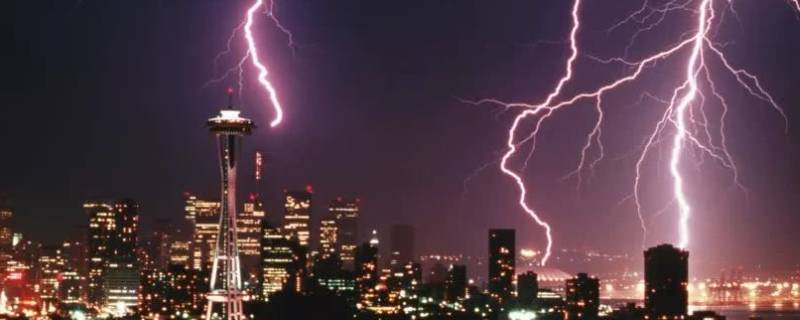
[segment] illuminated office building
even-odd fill
[[[4,206],[0,205],[0,253],[8,253],[11,249],[12,245],[13,235],[10,225],[11,220],[13,216],[13,212],[11,208]]]
[[[169,265],[179,265],[189,267],[193,266],[191,258],[192,251],[191,250],[191,241],[185,241],[175,240],[170,243],[169,254]]]
[[[291,238],[296,238],[301,246],[308,247],[310,239],[311,207],[311,201],[312,195],[310,186],[304,191],[284,191],[284,232]]]
[[[243,209],[237,219],[237,228],[238,236],[237,241],[241,260],[245,272],[254,272],[258,269],[260,257],[261,229],[261,225],[265,215],[264,205],[259,194],[251,193],[244,204]]]
[[[302,282],[305,275],[306,253],[306,249],[300,245],[297,239],[289,237],[279,228],[273,228],[264,222],[261,246],[262,272],[261,271],[262,283],[261,294],[264,299],[268,299],[273,293],[285,289],[295,291],[302,291]]]
[[[111,250],[114,240],[116,225],[115,211],[113,203],[105,202],[86,202],[83,206],[89,217],[89,223],[87,244],[88,254],[88,278],[87,299],[90,304],[100,304],[103,300],[103,277],[106,264],[112,255]]]
[[[355,250],[359,243],[358,223],[359,215],[359,199],[349,200],[339,197],[329,203],[329,213],[336,218],[336,242],[338,247],[337,251],[342,261],[345,268],[353,268]]]
[[[118,317],[124,316],[130,312],[138,305],[138,292],[140,284],[140,279],[139,270],[133,261],[126,262],[111,262],[107,263],[103,279],[103,289],[105,301],[103,310],[108,314]]]
[[[363,244],[356,248],[354,261],[355,269],[356,282],[358,289],[362,296],[362,299],[367,300],[371,299],[372,292],[377,284],[379,279],[379,271],[378,263],[379,255],[378,247],[379,243],[376,232],[373,230],[373,236],[370,242]]]
[[[566,302],[566,319],[582,319],[591,320],[598,319],[599,303],[599,280],[593,277],[589,277],[586,273],[580,273],[574,278],[566,280],[565,300]]]
[[[38,287],[37,285],[36,290],[42,302],[42,309],[47,310],[54,310],[58,302],[59,284],[59,280],[66,268],[66,263],[62,254],[60,246],[43,246],[38,257],[37,270]]]
[[[216,244],[216,238],[219,231],[219,215],[220,203],[215,201],[202,200],[191,194],[186,194],[186,203],[185,208],[186,214],[186,218],[190,223],[192,228],[191,259],[191,267],[197,270],[210,269],[213,256],[213,249]]]
[[[506,300],[511,296],[513,288],[512,284],[515,273],[515,231],[512,229],[491,229],[489,233],[489,292],[491,296],[502,301]]]
[[[338,227],[335,212],[331,211],[323,215],[320,221],[320,226],[319,239],[321,259],[326,259],[335,255],[338,251],[337,242]]]
[[[114,202],[88,202],[83,205],[89,217],[89,222],[87,246],[88,254],[88,285],[87,294],[88,302],[97,306],[108,306],[109,301],[120,302],[121,297],[115,282],[120,276],[121,266],[130,266],[135,274],[136,249],[138,226],[138,206],[134,201],[125,199]],[[109,287],[106,277],[109,271],[114,273]],[[138,282],[138,275],[134,280]],[[114,296],[114,300],[110,300],[112,295]]]
[[[69,304],[76,304],[82,302],[83,283],[86,279],[77,272],[73,270],[62,272],[61,279],[58,289],[58,297],[62,303]]]

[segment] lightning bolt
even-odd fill
[[[264,0],[255,0],[246,10],[243,20],[232,31],[226,42],[226,49],[218,53],[214,59],[214,69],[216,70],[219,62],[222,58],[233,52],[233,43],[239,33],[243,33],[244,37],[246,49],[245,53],[238,59],[234,66],[228,69],[219,76],[211,79],[204,85],[204,87],[221,82],[233,75],[237,75],[239,94],[241,98],[244,85],[244,78],[245,64],[249,61],[257,73],[257,81],[273,108],[274,116],[270,124],[271,127],[275,127],[281,123],[283,119],[283,110],[276,90],[269,79],[269,72],[259,53],[257,42],[252,30],[256,13],[260,10],[264,10],[265,14],[282,33],[286,34],[289,46],[294,54],[295,48],[294,38],[292,34],[280,21],[275,14],[275,1],[270,1],[269,6],[265,6]]]
[[[507,102],[494,98],[461,101],[476,105],[489,104],[519,110],[509,129],[506,150],[500,161],[500,171],[512,179],[519,192],[519,205],[540,226],[545,229],[547,245],[541,264],[546,264],[551,254],[553,242],[550,225],[541,218],[528,202],[528,190],[519,170],[510,167],[509,162],[527,142],[532,144],[521,170],[526,168],[528,160],[535,154],[536,139],[541,128],[556,112],[585,100],[592,100],[597,117],[580,152],[577,166],[568,176],[577,175],[579,186],[582,172],[593,169],[605,156],[601,139],[604,119],[602,104],[605,94],[637,80],[649,69],[664,61],[686,53],[684,60],[677,60],[683,65],[684,75],[673,88],[670,99],[663,99],[645,90],[641,95],[663,103],[666,107],[647,135],[635,164],[632,198],[636,206],[636,213],[641,225],[644,245],[648,231],[641,193],[643,168],[651,151],[662,143],[671,142],[668,167],[672,184],[672,198],[663,211],[674,204],[678,212],[678,247],[687,248],[690,242],[690,223],[692,208],[686,189],[686,182],[682,169],[687,149],[692,149],[703,157],[709,157],[732,172],[734,184],[745,190],[739,179],[738,169],[727,147],[725,125],[729,104],[716,85],[714,70],[719,69],[727,74],[750,95],[775,109],[783,118],[788,131],[788,120],[784,111],[755,75],[730,63],[723,50],[724,46],[713,41],[712,29],[722,24],[717,17],[715,0],[673,0],[656,7],[648,0],[637,10],[610,28],[609,32],[630,23],[635,23],[639,26],[624,49],[624,56],[605,59],[581,53],[577,41],[577,35],[580,29],[580,14],[581,0],[575,0],[572,10],[572,27],[569,39],[571,54],[567,60],[564,74],[543,102],[536,104],[521,102]],[[646,57],[636,60],[629,59],[629,52],[637,37],[652,30],[664,20],[666,16],[678,12],[696,16],[694,26],[675,43]],[[571,95],[563,95],[564,88],[573,78],[575,62],[580,55],[600,64],[618,64],[628,69],[624,75],[601,84],[593,90],[580,91]],[[705,109],[711,97],[722,107],[719,122],[718,139],[714,138]],[[530,118],[534,119],[532,129],[521,133],[521,124]],[[727,9],[737,16],[731,0],[719,0]],[[800,8],[800,0],[789,0],[792,5]],[[597,150],[596,155],[590,156],[591,150]],[[711,58],[717,67],[712,69]]]

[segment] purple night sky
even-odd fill
[[[456,99],[494,97],[509,101],[539,102],[560,77],[568,51],[570,0],[506,1],[443,1],[280,0],[277,14],[294,35],[297,46],[295,54],[287,46],[287,37],[265,19],[253,26],[286,112],[283,125],[270,130],[271,109],[255,84],[253,71],[246,73],[242,110],[261,126],[245,143],[246,168],[252,167],[252,153],[258,149],[266,154],[265,183],[259,190],[265,197],[271,220],[281,216],[281,190],[314,185],[314,216],[324,213],[330,200],[339,195],[362,198],[363,234],[372,226],[388,236],[389,225],[403,222],[417,227],[417,253],[461,253],[485,256],[488,227],[516,227],[518,247],[542,248],[543,232],[517,205],[515,186],[492,165],[465,182],[476,169],[500,156],[514,113],[488,106],[471,106]],[[211,62],[240,18],[247,1],[140,1],[136,3],[85,1],[19,1],[2,4],[4,30],[10,30],[4,51],[0,96],[5,105],[0,134],[5,137],[0,160],[0,191],[12,199],[17,217],[14,225],[32,238],[55,243],[86,222],[80,203],[95,197],[131,197],[140,202],[145,228],[161,218],[182,221],[184,191],[212,198],[217,194],[218,172],[214,141],[202,124],[227,102],[223,90],[235,80],[206,88],[202,85],[216,74]],[[796,245],[800,240],[800,115],[800,19],[783,0],[736,0],[740,21],[729,15],[718,37],[731,61],[754,72],[787,112],[790,128],[785,134],[781,116],[724,77],[719,84],[732,103],[727,125],[729,149],[737,162],[748,197],[733,187],[731,173],[709,159],[697,167],[686,165],[688,191],[694,207],[689,248],[697,272],[714,273],[722,267],[763,265],[767,269],[787,269],[800,263]],[[604,97],[606,157],[576,192],[576,181],[560,179],[573,169],[594,116],[592,102],[579,103],[557,116],[543,128],[537,153],[524,173],[531,191],[530,201],[554,227],[555,248],[588,248],[615,253],[641,254],[641,233],[632,202],[619,202],[632,192],[633,167],[639,147],[664,107],[640,96],[645,90],[663,95],[676,85],[683,55],[652,68],[641,80]],[[637,0],[586,0],[581,12],[583,24],[578,40],[585,53],[603,57],[620,55],[635,29],[605,30],[641,6]],[[651,233],[647,245],[677,240],[675,208],[656,214],[669,200],[668,158],[653,156],[646,165],[645,202]],[[630,51],[632,57],[646,56],[674,42],[693,26],[691,14],[677,14],[651,33],[641,35]],[[623,68],[600,65],[581,55],[571,90],[592,88],[627,71]],[[240,191],[256,190],[252,181],[244,181]]]

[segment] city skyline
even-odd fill
[[[85,234],[90,217],[102,226],[125,200],[136,201],[134,229],[149,237],[166,220],[192,235],[170,245],[186,251],[187,269],[202,270],[211,260],[221,202],[234,202],[239,225],[249,231],[238,243],[247,267],[243,278],[270,273],[278,279],[294,279],[298,293],[308,286],[301,279],[318,271],[328,286],[351,286],[340,273],[300,268],[323,243],[346,239],[348,243],[323,248],[324,257],[339,257],[355,269],[355,287],[376,286],[377,268],[390,261],[396,273],[414,272],[413,262],[432,255],[459,256],[442,279],[451,287],[479,274],[501,302],[511,296],[512,277],[525,272],[540,272],[563,284],[561,272],[599,274],[605,267],[573,264],[571,255],[613,257],[610,268],[645,275],[643,250],[662,244],[679,244],[677,209],[661,192],[672,187],[665,167],[647,164],[644,221],[639,221],[632,200],[633,155],[651,128],[641,122],[660,115],[645,107],[659,104],[647,91],[671,76],[669,66],[606,98],[608,117],[623,125],[606,125],[606,157],[581,185],[568,177],[595,115],[575,108],[571,117],[554,119],[540,134],[540,150],[522,173],[531,191],[527,198],[554,229],[552,269],[536,269],[547,244],[544,233],[517,204],[518,189],[495,169],[514,113],[493,107],[463,103],[464,98],[500,97],[514,101],[536,100],[547,94],[570,53],[570,9],[575,16],[579,1],[537,1],[494,5],[416,2],[405,5],[347,2],[339,7],[317,1],[278,2],[281,29],[266,20],[253,25],[258,36],[271,39],[258,47],[268,53],[271,77],[286,108],[282,126],[270,128],[275,112],[267,107],[252,71],[245,71],[241,88],[235,79],[207,83],[221,74],[230,57],[215,59],[251,1],[191,3],[146,1],[139,7],[91,2],[72,4],[17,3],[8,11],[13,33],[9,82],[1,91],[8,99],[10,119],[34,119],[40,122],[10,121],[0,129],[8,138],[0,185],[1,207],[11,207],[10,229],[25,235],[22,239],[57,247]],[[725,83],[720,88],[733,99],[726,140],[745,189],[737,189],[730,172],[695,154],[696,166],[686,165],[688,196],[692,199],[690,281],[706,284],[732,270],[744,271],[744,277],[784,275],[800,267],[797,251],[800,200],[799,93],[800,41],[799,13],[784,1],[739,3],[715,36],[733,60],[754,70],[788,114],[788,131],[784,132],[781,118]],[[573,90],[581,90],[625,70],[591,63],[625,52],[625,56],[644,57],[681,36],[685,15],[665,20],[665,27],[629,46],[631,28],[611,26],[639,8],[640,1],[619,1],[609,6],[585,0],[578,39],[584,50],[574,67],[582,71]],[[260,125],[241,150],[237,199],[220,200],[215,140],[199,125],[226,104],[226,89],[243,112]],[[89,266],[90,290],[115,285],[124,289],[136,266],[102,252],[88,251],[100,260]],[[505,247],[487,244],[486,233],[511,228],[510,271],[493,290],[492,254]],[[383,303],[400,298],[369,291],[358,299]],[[112,233],[99,236],[129,253],[131,240],[114,240]],[[264,242],[283,251],[273,257],[257,251]],[[380,237],[381,256],[366,242]],[[9,242],[13,235],[0,229],[0,241]],[[643,244],[640,224],[652,231]],[[271,269],[257,265],[275,257]],[[339,212],[356,212],[349,220]]]

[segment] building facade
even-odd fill
[[[566,308],[566,319],[582,319],[591,320],[598,319],[599,305],[599,280],[593,277],[589,277],[586,273],[579,273],[575,278],[566,280],[565,296]]]
[[[688,314],[688,252],[667,244],[663,244],[649,249],[644,252],[645,272],[645,307],[647,315],[650,319],[682,319]]]
[[[284,191],[284,230],[289,237],[297,239],[301,246],[308,247],[310,241],[311,207],[312,194],[310,188],[303,191]]]
[[[491,229],[489,232],[489,271],[488,278],[489,292],[492,297],[499,300],[504,301],[511,297],[513,288],[513,278],[515,274],[515,230],[511,229]]]
[[[350,200],[340,197],[332,200],[329,206],[329,212],[336,218],[337,233],[336,240],[338,248],[338,253],[346,269],[352,269],[353,267],[355,250],[359,243],[359,238],[358,223],[360,212],[360,199]]]

